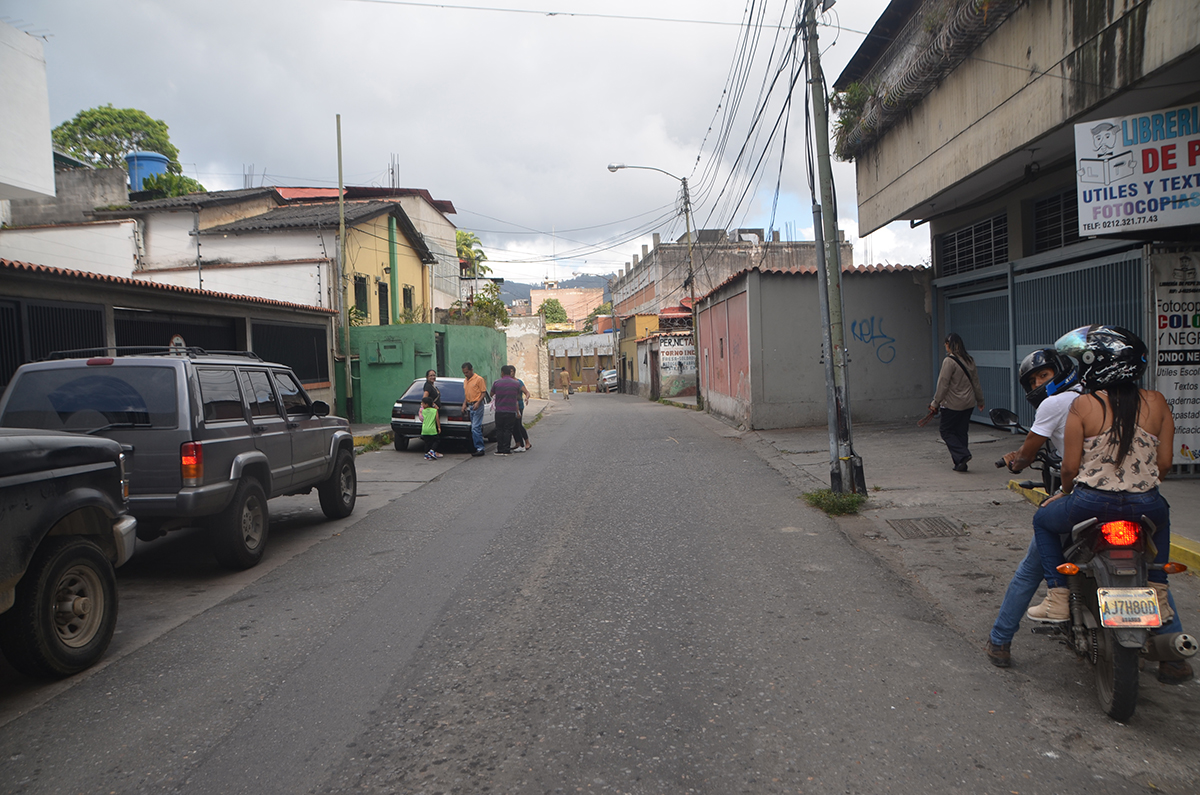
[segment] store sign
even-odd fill
[[[1197,269],[1200,265],[1200,252],[1152,253],[1151,262],[1155,288],[1156,351],[1155,370],[1155,386],[1166,398],[1173,412],[1175,427],[1173,464],[1200,464],[1200,280]]]
[[[1079,233],[1081,237],[1116,234],[1133,229],[1158,228],[1200,223],[1200,105],[1193,105],[1075,124]]]

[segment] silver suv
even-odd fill
[[[195,348],[161,353],[55,359],[20,366],[0,401],[0,426],[77,432],[108,437],[124,445],[130,492],[129,511],[138,520],[138,539],[149,540],[179,527],[207,526],[216,559],[234,570],[252,567],[261,560],[267,543],[269,524],[268,497],[318,491],[322,510],[329,519],[349,516],[355,507],[357,482],[352,437],[347,420],[330,416],[328,403],[311,400],[288,366],[264,362],[252,353],[208,353]]]

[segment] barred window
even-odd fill
[[[1078,226],[1078,199],[1076,191],[1073,187],[1062,192],[1035,202],[1033,209],[1034,235],[1033,253],[1038,253],[1063,247],[1079,241]]]
[[[976,270],[1008,261],[1007,215],[1002,213],[972,225],[940,236],[939,251],[941,275],[946,276]]]

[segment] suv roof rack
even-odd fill
[[[56,360],[60,359],[102,356],[111,352],[114,356],[133,356],[137,355],[160,356],[178,356],[185,355],[190,358],[205,356],[243,357],[262,362],[260,355],[252,351],[226,351],[220,350],[210,351],[194,346],[183,347],[145,346],[108,346],[54,351],[46,355],[41,361]]]

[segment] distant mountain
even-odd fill
[[[559,288],[600,288],[605,290],[604,300],[611,300],[608,291],[609,280],[615,278],[616,274],[602,275],[582,274],[571,279],[559,281]],[[510,304],[517,299],[529,299],[531,289],[543,289],[543,283],[529,284],[506,280],[501,289],[500,297],[506,304]]]

